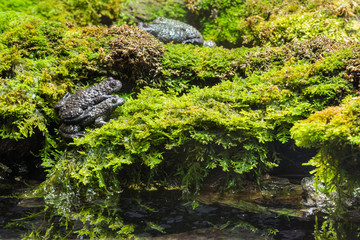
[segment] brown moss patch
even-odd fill
[[[141,82],[139,83],[144,83],[143,78],[154,77],[158,75],[160,71],[159,70],[161,63],[162,56],[165,51],[165,49],[160,41],[145,31],[133,26],[125,25],[121,26],[114,26],[106,30],[105,35],[114,37],[109,42],[111,52],[103,59],[103,63],[110,67],[112,71],[120,72],[125,75],[128,79],[133,81],[136,80]]]

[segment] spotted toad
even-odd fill
[[[96,85],[80,90],[72,95],[68,93],[59,101],[55,105],[54,107],[58,112],[60,118],[64,123],[69,124],[75,123],[86,117],[85,112],[89,113],[94,105],[98,104],[107,99],[113,97],[111,94],[120,90],[122,86],[121,81],[113,79],[114,78],[110,77],[108,79]]]
[[[125,102],[124,98],[122,98],[116,95],[114,95],[84,111],[79,117],[73,119],[72,123],[70,124],[63,123],[59,129],[61,136],[68,139],[84,136],[83,130],[84,128],[93,124],[98,127],[99,127],[107,123],[106,120],[117,107],[123,105]]]

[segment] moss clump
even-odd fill
[[[323,36],[319,36],[305,41],[297,41],[285,45],[281,47],[244,48],[226,49],[221,47],[213,48],[208,48],[190,45],[170,44],[166,45],[167,50],[163,57],[161,70],[162,74],[158,79],[150,80],[152,86],[163,89],[169,88],[181,92],[194,85],[202,87],[207,86],[211,86],[225,80],[231,79],[236,75],[246,78],[255,73],[261,74],[275,69],[276,70],[285,66],[291,68],[298,63],[304,66],[307,64],[315,64],[311,68],[315,71],[319,68],[327,68],[325,75],[338,75],[339,72],[351,67],[354,63],[346,62],[346,59],[356,59],[357,53],[355,42],[341,43],[333,41],[328,38]],[[322,62],[325,57],[329,57],[326,63]],[[293,73],[299,77],[303,74]],[[306,70],[300,70],[304,73],[310,71]],[[329,58],[332,54],[334,58]],[[349,80],[353,82],[356,80]]]
[[[245,58],[247,53],[254,51],[247,49],[236,49],[230,50],[222,48],[208,48],[191,45],[171,44],[166,45],[167,50],[162,61],[161,76],[152,82],[152,86],[159,88],[165,89],[169,88],[179,92],[185,91],[193,85],[202,86],[210,86],[220,82],[234,77],[238,70],[237,60],[241,61]]]
[[[63,33],[68,28],[59,23],[51,22],[44,22],[37,19],[33,19],[28,21],[20,23],[18,25],[13,27],[10,31],[6,31],[3,35],[1,40],[3,44],[10,48],[14,47],[20,50],[23,57],[38,58],[43,58],[54,54],[57,47],[56,46],[63,37]]]
[[[48,1],[21,1],[17,0],[10,3],[2,3],[0,6],[3,11],[15,11],[35,15],[42,19],[52,20],[77,26],[109,26],[113,24],[135,24],[139,21],[150,21],[158,16],[174,18],[190,23],[200,29],[206,39],[211,39],[224,46],[279,46],[294,40],[305,40],[321,35],[326,36],[333,40],[354,40],[358,38],[359,25],[356,19],[356,14],[359,10],[359,4],[351,0],[341,1],[297,1],[293,2],[272,0],[234,1],[187,1],[187,7],[193,14],[186,12],[184,3],[174,0],[151,1],[153,0],[134,1],[95,0],[67,1],[54,0]]]
[[[291,130],[292,136],[295,140],[297,145],[303,147],[320,149],[318,155],[308,163],[317,167],[315,171],[318,178],[328,184],[328,188],[334,190],[334,187],[341,191],[340,185],[350,180],[359,182],[360,178],[358,159],[360,153],[359,144],[359,124],[358,120],[360,111],[359,112],[360,101],[358,96],[346,98],[340,106],[332,107],[327,108],[312,115],[308,118],[295,124]],[[340,179],[345,182],[339,182]]]
[[[303,60],[307,60],[311,62],[315,62],[327,56],[332,54],[342,48],[349,46],[354,43],[342,44],[338,42],[332,40],[327,37],[323,36],[317,36],[317,37],[307,40],[299,42],[299,41],[295,42],[291,44],[287,44],[285,48],[285,56],[289,59]]]
[[[346,214],[350,211],[348,198],[352,200],[357,199],[357,194],[360,181],[359,161],[360,155],[360,150],[359,146],[360,140],[360,126],[359,122],[360,112],[360,100],[359,96],[345,98],[340,106],[329,107],[321,111],[315,113],[308,118],[295,124],[291,130],[292,137],[294,138],[298,146],[317,149],[318,153],[307,164],[314,167],[313,173],[317,182],[323,183],[325,187],[318,190],[333,198],[336,204],[335,207],[327,206],[327,211],[331,214],[329,219],[322,224],[321,228],[318,226],[315,232],[317,237],[333,236],[335,240],[339,236],[346,239],[353,239],[359,230],[359,226],[347,219]],[[356,203],[355,208],[358,207]]]
[[[115,24],[123,24],[125,23],[131,25],[136,24],[140,21],[149,22],[153,20],[157,17],[164,16],[162,17],[173,18],[179,20],[184,21],[187,14],[187,10],[184,1],[178,0],[139,0],[137,1],[124,1],[122,12],[119,12],[119,17]]]
[[[118,18],[118,15],[122,8],[124,1],[106,0],[96,0],[84,1],[86,0],[75,1],[71,0],[67,1],[56,0],[44,1],[34,1],[30,0],[28,1],[17,0],[1,4],[0,6],[3,11],[11,11],[22,12],[26,14],[35,15],[43,19],[51,20],[59,22],[66,22],[74,24],[78,26],[97,25],[101,24],[106,25],[110,25],[114,20]]]
[[[2,64],[1,71],[2,83],[1,90],[4,95],[2,115],[4,120],[3,137],[18,138],[25,138],[31,135],[36,128],[47,134],[47,124],[52,124],[58,121],[52,108],[53,104],[64,95],[66,91],[72,92],[74,88],[82,87],[86,84],[93,84],[110,75],[123,81],[129,92],[138,85],[146,84],[163,89],[171,88],[177,91],[182,92],[192,84],[200,86],[210,86],[224,80],[229,80],[237,74],[245,78],[258,71],[267,71],[275,66],[280,67],[291,61],[290,52],[295,56],[300,51],[314,51],[306,45],[296,48],[292,47],[259,49],[239,49],[209,48],[185,45],[166,45],[166,51],[161,43],[147,33],[135,27],[124,25],[119,27],[115,26],[111,28],[97,27],[87,27],[79,28],[57,23],[44,21],[23,15],[19,18],[13,18],[12,13],[4,13],[5,18],[11,19],[4,28],[0,40],[2,51],[0,57]],[[325,64],[321,65],[330,73],[338,74],[347,65],[338,60],[340,64],[335,72]],[[338,48],[317,49],[317,54],[330,55]],[[307,60],[303,53],[297,57],[299,61]],[[313,46],[320,41],[314,40],[309,40],[309,44]],[[356,50],[352,55],[342,57],[355,59]],[[39,114],[34,120],[31,111]],[[347,47],[342,44],[339,49]],[[18,98],[19,93],[23,96]],[[336,59],[341,58],[337,55]]]
[[[156,78],[159,74],[160,62],[164,53],[165,49],[159,40],[158,40],[146,32],[136,27],[125,25],[120,26],[113,26],[105,32],[105,36],[110,36],[111,38],[109,45],[110,53],[105,56],[103,63],[113,70],[115,72],[128,77],[131,81],[140,83],[146,83],[146,79]]]

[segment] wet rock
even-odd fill
[[[326,212],[335,208],[339,197],[336,191],[325,193],[326,189],[324,184],[320,182],[316,183],[314,177],[306,177],[301,180],[301,185],[303,189],[303,198],[302,204],[307,207],[311,207],[309,214],[313,214],[317,212]],[[357,188],[352,194],[348,194],[343,201],[344,207],[349,209],[350,208],[356,207],[360,206],[360,198],[359,196],[360,188]]]
[[[257,213],[269,214],[273,212],[280,213],[283,211],[288,215],[300,217],[305,215],[303,211],[298,207],[301,205],[303,191],[301,185],[291,183],[288,179],[273,177],[269,175],[265,175],[261,180],[261,187],[255,183],[249,183],[243,189],[232,192],[226,191],[227,192],[217,190],[212,187],[210,181],[208,186],[204,186],[200,193],[199,200],[203,203],[207,204],[218,203],[230,206],[246,211]],[[290,208],[287,211],[286,208]]]
[[[326,206],[327,203],[330,203],[330,199],[323,193],[317,190],[315,186],[315,179],[312,177],[306,177],[301,180],[301,185],[303,189],[304,193],[303,194],[304,199],[302,202],[305,206],[310,207],[318,207],[322,208]],[[324,185],[320,182],[317,187],[320,188],[324,188]]]
[[[216,46],[215,42],[211,41],[205,41],[201,33],[197,29],[190,25],[180,21],[174,19],[170,19],[162,17],[159,17],[154,20],[152,24],[144,23],[140,22],[138,26],[142,29],[146,31],[154,36],[164,43],[168,43],[172,42],[176,43],[189,44],[203,45],[208,47],[212,47]]]

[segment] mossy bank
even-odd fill
[[[185,22],[191,16],[194,25],[198,25],[205,38],[215,40],[220,46],[212,48],[178,44],[164,44],[135,26],[138,20],[121,9],[131,10],[134,3],[117,1],[51,2],[56,8],[54,14],[47,14],[48,2],[24,4],[22,0],[12,4],[2,4],[4,11],[0,13],[0,138],[15,144],[39,135],[42,141],[36,153],[46,171],[46,179],[34,192],[45,199],[51,218],[45,227],[31,233],[27,237],[64,237],[70,234],[94,238],[131,237],[133,228],[119,218],[117,202],[127,190],[147,191],[157,188],[176,188],[187,196],[195,197],[210,175],[219,170],[225,176],[220,190],[235,190],[244,186],[248,180],[255,181],[283,161],[276,146],[295,140],[297,146],[319,148],[319,154],[309,162],[315,165],[317,176],[332,188],[339,189],[350,181],[353,187],[358,186],[358,174],[354,169],[358,152],[358,132],[357,128],[359,77],[359,52],[357,21],[358,7],[345,1],[341,7],[335,1],[328,5],[321,1],[310,1],[294,3],[279,1],[237,1],[233,2],[201,1],[176,2],[176,7],[157,11],[152,15],[145,14],[142,20],[152,21],[156,16],[177,17]],[[112,121],[101,128],[87,128],[85,137],[69,143],[59,138],[58,129],[60,121],[53,107],[63,95],[102,81],[110,76],[121,80],[124,87],[120,93],[127,101],[112,114]],[[65,227],[60,231],[55,227],[58,216]]]

